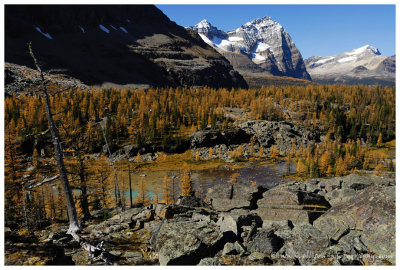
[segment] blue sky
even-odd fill
[[[160,9],[173,21],[182,26],[194,25],[205,18],[213,25],[222,30],[233,30],[245,23],[259,17],[268,16],[282,25],[291,36],[304,59],[314,55],[326,56],[340,53],[369,44],[378,48],[383,55],[390,56],[395,54],[395,5],[155,5]]]

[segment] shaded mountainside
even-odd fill
[[[387,57],[382,55],[377,48],[366,44],[365,46],[346,52],[339,54],[325,57],[317,56],[313,56],[305,60],[306,67],[313,80],[319,83],[327,83],[364,84],[371,85],[378,84],[391,86],[395,84],[395,71],[396,69],[395,56]]]
[[[287,31],[277,22],[273,21],[270,17],[264,17],[256,19],[241,26],[235,30],[224,32],[211,25],[208,21],[204,20],[195,25],[188,28],[198,32],[201,38],[207,43],[214,48],[228,59],[235,69],[245,76],[250,76],[254,75],[263,76],[285,76],[302,79],[311,80],[311,78],[307,71],[301,55]]]
[[[126,85],[133,86],[137,85],[160,86],[199,86],[206,85],[214,87],[247,87],[246,82],[232,67],[227,60],[203,42],[200,37],[173,22],[154,6],[150,5],[5,5],[5,61],[23,66],[33,67],[32,60],[28,54],[27,43],[31,42],[36,55],[45,69],[63,69],[67,75],[74,77],[88,85]]]

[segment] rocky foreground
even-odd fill
[[[135,207],[103,221],[91,222],[83,229],[86,233],[82,236],[95,244],[103,241],[105,247],[113,255],[116,264],[135,265],[286,265],[388,265],[395,264],[395,184],[394,179],[371,176],[352,175],[328,179],[313,179],[303,182],[293,181],[278,186],[269,190],[260,186],[251,186],[223,184],[209,189],[204,202],[194,197],[182,197],[173,205],[155,204]],[[59,228],[43,231],[38,237],[40,243],[22,243],[19,237],[6,228],[6,264],[91,264],[100,265],[105,263],[88,258],[86,252]],[[93,212],[94,217],[105,217],[107,213],[103,211]]]

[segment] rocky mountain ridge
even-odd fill
[[[382,55],[378,49],[370,45],[366,45],[359,48],[355,49],[339,54],[325,57],[317,56],[313,56],[305,60],[306,67],[311,76],[314,81],[324,83],[347,83],[351,84],[358,83],[372,84],[376,83],[388,85],[394,85],[395,81],[395,56],[387,57]]]
[[[207,43],[227,58],[237,71],[244,75],[262,74],[269,75],[286,76],[310,80],[311,78],[307,72],[301,54],[288,33],[279,23],[274,21],[269,17],[263,17],[244,24],[235,30],[225,32],[213,26],[206,20],[204,20],[193,26],[186,27],[199,33],[200,37]]]
[[[171,21],[159,9],[151,5],[5,5],[5,61],[10,63],[33,68],[33,62],[27,51],[27,43],[32,42],[33,50],[45,70],[54,69],[62,69],[66,74],[75,78],[87,85],[124,85],[128,87],[147,86],[201,86],[206,85],[214,87],[247,87],[246,83],[240,74],[233,70],[228,61],[208,46],[196,35]]]

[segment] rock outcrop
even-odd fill
[[[133,265],[157,264],[166,265],[351,265],[380,265],[395,264],[395,188],[393,179],[370,176],[347,175],[349,176],[326,179],[312,179],[302,182],[292,181],[267,190],[259,187],[232,186],[228,184],[215,186],[208,192],[207,199],[210,205],[202,204],[195,198],[183,197],[179,199],[179,205],[154,204],[147,206],[137,205],[102,222],[97,221],[84,228],[85,240],[96,243],[104,242],[118,264]],[[36,264],[42,255],[47,263],[88,264],[88,258],[76,251],[77,243],[60,228],[61,232],[57,231],[45,234],[41,237],[45,243],[41,246],[35,246],[32,242],[24,245],[33,245],[29,258],[38,251],[40,255],[29,261]],[[5,231],[6,254],[10,254],[16,247],[15,242],[23,241],[22,237],[14,234],[7,227]],[[325,205],[325,209],[311,220],[308,216],[298,219],[306,212]],[[50,247],[60,252],[43,252],[42,249]],[[333,192],[347,190],[346,196]],[[101,217],[100,212],[92,215]],[[101,265],[100,261],[91,264]],[[269,202],[269,207],[262,206]]]
[[[262,192],[266,190],[261,187],[253,186],[248,186],[239,184],[233,185],[223,184],[219,184],[221,185],[216,185],[209,189],[206,196],[206,202],[211,205],[212,209],[221,212],[226,212],[231,211],[235,209],[249,209],[255,208],[257,204],[257,200],[261,197]]]
[[[351,232],[355,233],[356,240],[369,248],[369,251],[394,264],[395,262],[395,207],[395,188],[391,186],[380,188],[374,186],[362,190],[359,194],[353,196],[346,201],[338,204],[331,208],[323,215],[315,221],[315,227],[326,233],[333,241],[338,241],[343,237],[347,235]]]
[[[16,93],[20,93],[32,88],[33,87],[38,86],[38,83],[40,80],[38,71],[27,67],[9,63],[5,63],[5,68],[4,72],[5,78],[5,93],[9,95]],[[72,77],[60,74],[55,74],[49,73],[47,77],[49,84],[55,85],[58,87],[65,89],[86,89],[89,87],[80,81]]]
[[[282,185],[267,191],[263,193],[263,198],[257,201],[258,208],[253,212],[260,216],[264,222],[267,221],[283,221],[290,220],[293,224],[306,223],[311,223],[330,208],[330,204],[321,195],[309,192],[297,190],[296,186],[288,186]]]
[[[147,88],[151,86],[202,86],[206,85],[214,87],[247,87],[246,82],[232,67],[227,60],[210,47],[196,34],[187,30],[171,21],[159,9],[151,5],[7,5],[5,9],[5,62],[31,67],[34,63],[27,52],[27,43],[32,41],[32,47],[44,70],[61,69],[63,73],[73,77],[88,85],[95,85],[107,87],[116,87]]]
[[[255,154],[261,155],[258,152],[261,145],[265,155],[269,154],[271,146],[275,145],[281,155],[285,154],[293,148],[305,147],[312,143],[321,142],[322,131],[315,129],[311,131],[306,129],[302,126],[283,121],[248,120],[241,122],[235,130],[227,131],[200,131],[193,133],[189,139],[191,148],[194,156],[197,151],[200,157],[205,159],[209,158],[209,149],[212,148],[213,158],[217,158],[221,152],[221,158],[226,161],[233,161],[229,153],[234,151],[241,146],[244,157],[249,157],[251,151]],[[253,137],[253,146],[249,145]]]
[[[212,256],[224,246],[223,234],[218,229],[218,227],[215,223],[203,221],[198,222],[194,222],[190,221],[173,222],[167,222],[162,224],[158,232],[154,242],[154,246],[159,255],[159,259],[160,265],[189,265],[198,264],[200,260],[206,257]]]

